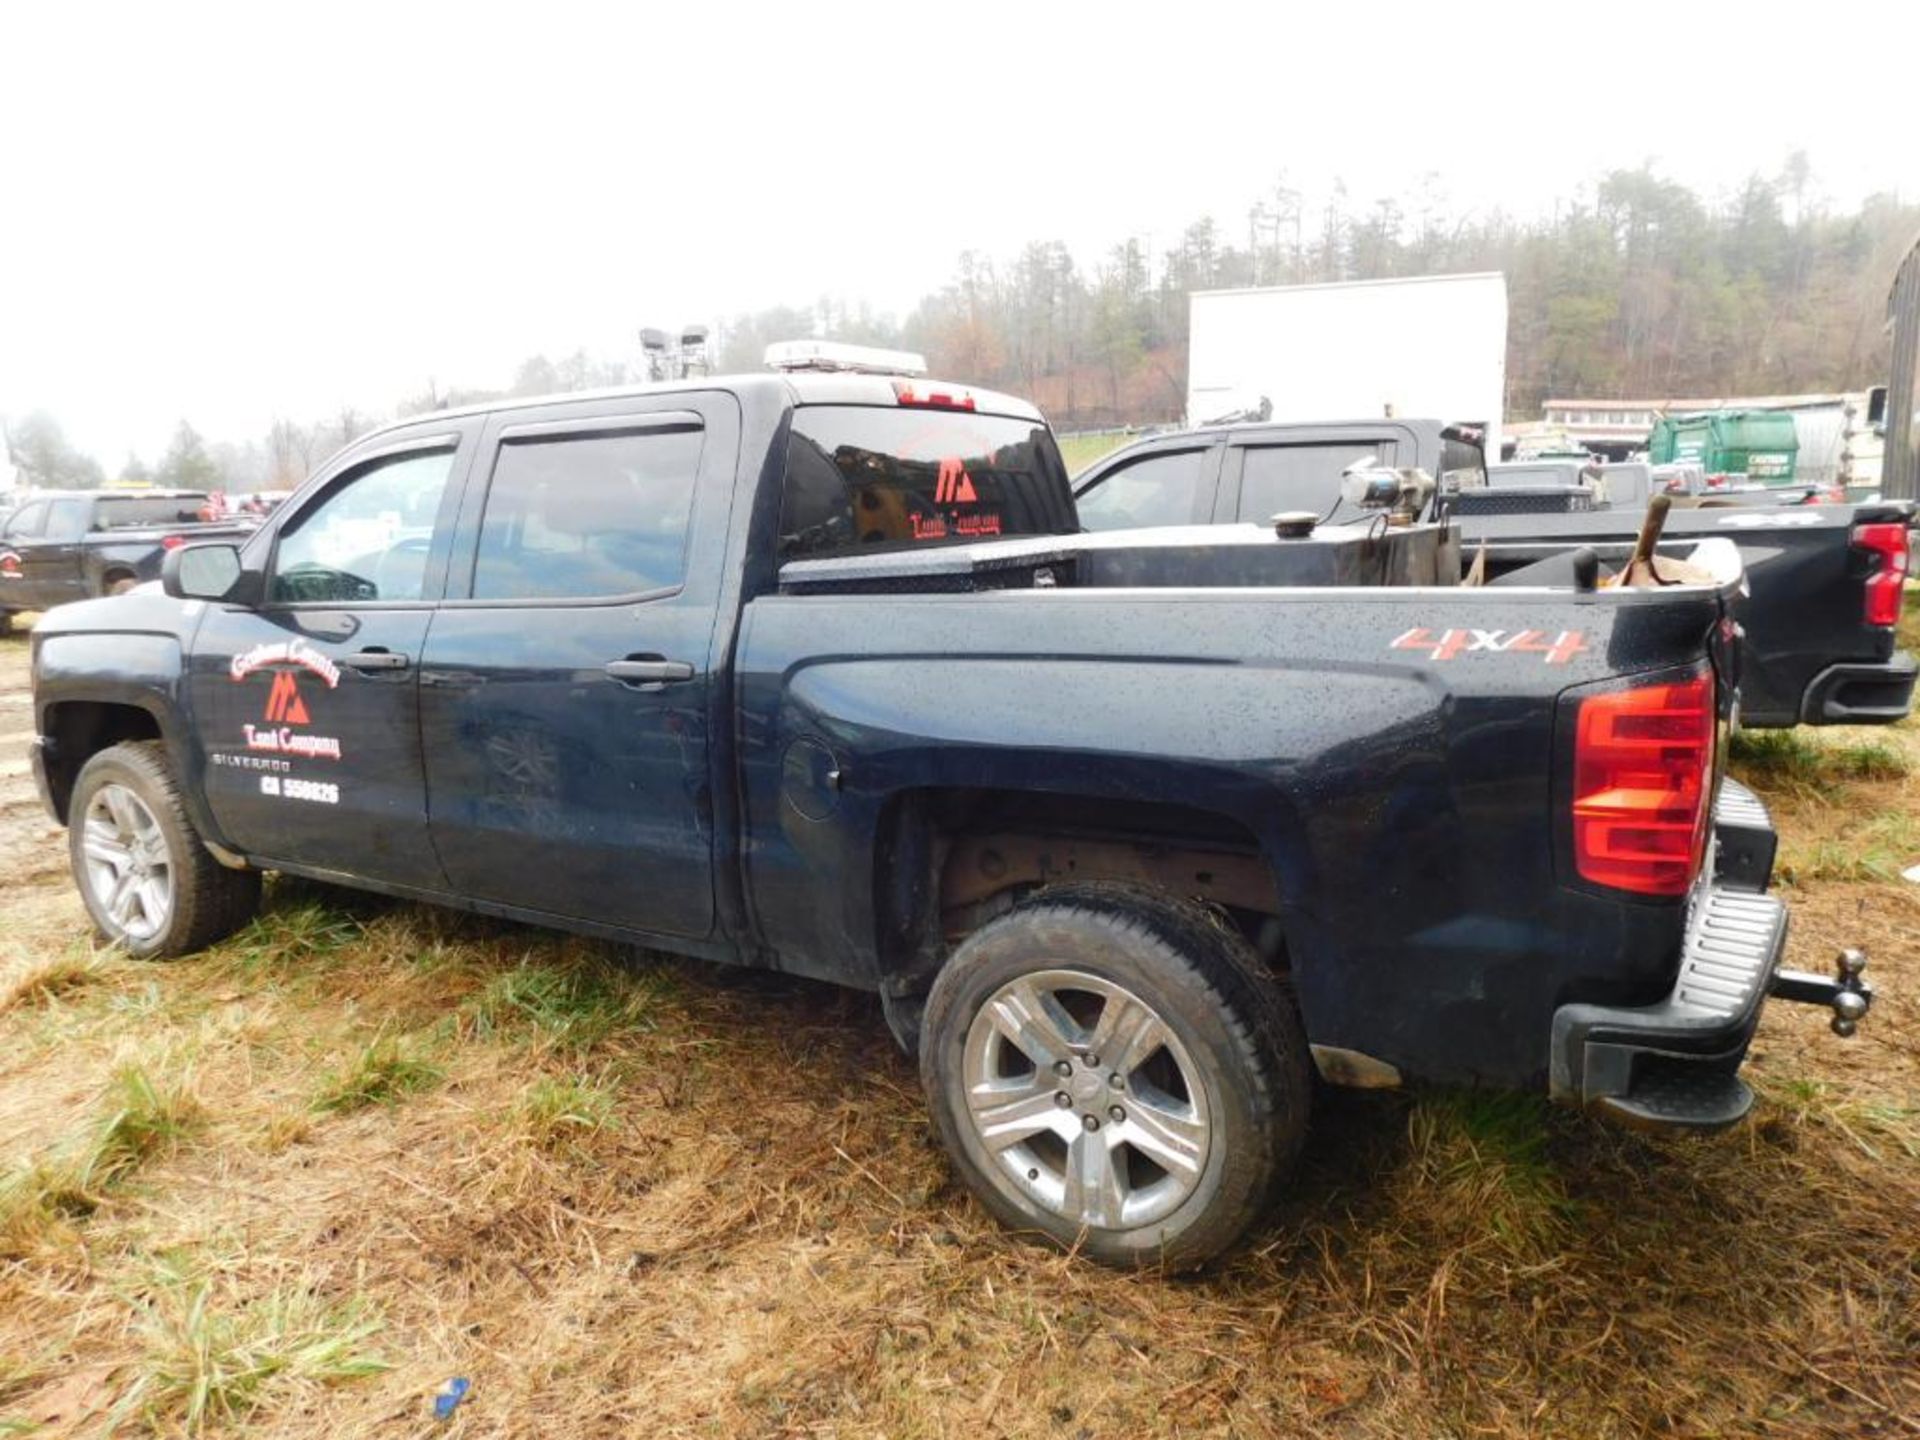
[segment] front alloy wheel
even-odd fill
[[[118,742],[87,759],[75,780],[68,814],[70,859],[76,884],[101,939],[144,959],[189,954],[232,932],[254,915],[262,891],[259,872],[222,866],[201,841],[162,741]]]
[[[147,803],[127,785],[109,782],[92,793],[82,820],[83,881],[96,914],[103,914],[132,947],[147,944],[166,930],[174,909],[174,872],[164,833]]]

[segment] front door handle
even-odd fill
[[[345,667],[364,672],[383,671],[396,671],[405,669],[411,664],[408,656],[382,649],[372,648],[343,657],[340,662]]]
[[[608,676],[622,684],[633,685],[674,683],[689,681],[694,677],[694,667],[688,662],[667,660],[657,657],[632,657],[608,663],[604,668]]]

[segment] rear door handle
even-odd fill
[[[620,683],[630,685],[675,683],[689,681],[694,677],[694,667],[688,662],[666,660],[658,657],[631,657],[608,663],[604,668],[609,676]]]
[[[411,662],[406,655],[375,648],[362,651],[343,657],[340,662],[343,666],[359,671],[394,671],[406,669]]]

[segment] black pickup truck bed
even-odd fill
[[[1735,540],[1747,562],[1749,592],[1735,607],[1743,631],[1741,722],[1752,727],[1889,723],[1911,712],[1916,662],[1898,648],[1895,633],[1914,505],[1904,500],[1838,505],[1685,505],[1670,514],[1666,530],[1668,552],[1716,535]],[[1082,521],[1101,531],[1135,524],[1266,522],[1275,510],[1310,510],[1338,521],[1354,515],[1339,499],[1341,468],[1365,455],[1478,484],[1479,453],[1438,421],[1416,419],[1237,425],[1155,436],[1107,456],[1075,479]],[[1624,558],[1640,525],[1642,506],[1596,508],[1580,513],[1501,513],[1503,501],[1516,494],[1535,512],[1529,495],[1496,485],[1479,492],[1457,521],[1468,558],[1485,541],[1494,573],[1584,545],[1608,559]]]

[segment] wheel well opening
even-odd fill
[[[913,792],[896,798],[882,821],[876,855],[877,937],[884,992],[897,998],[923,993],[954,944],[1041,887],[1068,881],[1111,881],[1140,885],[1212,905],[1223,910],[1275,970],[1285,969],[1281,886],[1256,836],[1235,819],[1195,807],[1109,797],[956,788]]]
[[[94,755],[116,743],[162,738],[158,723],[150,713],[134,706],[102,702],[68,701],[49,707],[44,734],[49,743],[45,756],[47,775],[54,806],[63,823],[67,821],[72,790],[82,767]]]

